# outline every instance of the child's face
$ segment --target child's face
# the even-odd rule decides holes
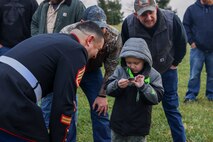
[[[133,73],[138,73],[139,72],[143,69],[144,65],[144,61],[141,59],[140,59],[133,57],[126,57],[125,59],[126,65],[130,68]]]

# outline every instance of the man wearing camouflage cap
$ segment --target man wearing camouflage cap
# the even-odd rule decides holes
[[[146,40],[153,59],[153,67],[160,73],[162,77],[163,85],[165,92],[162,101],[163,106],[171,131],[174,142],[185,142],[186,140],[185,132],[184,127],[182,121],[182,117],[178,109],[179,103],[177,89],[178,91],[177,82],[178,82],[177,69],[178,64],[181,62],[186,52],[186,37],[185,33],[184,28],[179,18],[172,12],[167,10],[159,9],[157,5],[155,0],[135,0],[134,5],[135,12],[127,17],[124,21],[122,28],[122,37],[123,43],[128,39],[132,37],[140,37]]]
[[[109,119],[107,111],[108,109],[108,104],[104,87],[105,83],[108,78],[113,72],[118,64],[118,57],[122,46],[122,42],[120,34],[116,29],[110,26],[106,22],[106,16],[104,12],[101,8],[96,5],[94,5],[87,8],[84,13],[82,18],[82,22],[89,20],[95,22],[101,28],[104,35],[105,42],[103,48],[99,52],[95,59],[90,59],[87,64],[86,71],[81,82],[80,86],[85,94],[88,100],[90,105],[92,124],[94,142],[111,142],[111,132],[109,126]],[[75,124],[73,124],[73,120],[69,130],[70,132],[67,140],[72,142],[76,141],[76,132]],[[74,23],[76,24],[69,25],[65,27],[61,30],[61,33],[69,34],[76,25],[78,23]],[[101,69],[102,64],[104,64],[105,73],[103,78],[102,74]]]

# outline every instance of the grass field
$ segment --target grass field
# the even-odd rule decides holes
[[[187,54],[180,65],[178,67],[179,81],[178,85],[179,99],[180,105],[179,109],[182,115],[183,121],[186,131],[187,138],[187,142],[213,142],[213,102],[209,102],[205,97],[205,88],[206,74],[204,69],[201,78],[202,78],[201,87],[197,102],[185,104],[183,102],[185,94],[187,90],[187,86],[189,75],[189,51],[187,51]],[[169,127],[162,108],[162,104],[161,103],[153,107],[152,120],[152,124],[150,134],[146,139],[150,142],[172,142],[172,140]],[[78,93],[79,105],[77,133],[77,138],[78,142],[93,142],[92,130],[91,126],[90,111],[87,99],[79,88]],[[113,104],[114,99],[108,96],[109,106],[109,113],[111,112]]]

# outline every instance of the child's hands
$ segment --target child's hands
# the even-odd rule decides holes
[[[118,86],[121,88],[126,88],[128,86],[129,82],[129,80],[127,79],[123,79],[123,78],[118,81]]]
[[[139,88],[143,86],[144,82],[144,76],[142,75],[138,75],[136,76],[134,81],[131,81],[135,86]]]
[[[118,86],[121,88],[125,88],[130,84],[128,83],[133,83],[135,86],[139,88],[143,86],[144,82],[144,78],[146,78],[142,75],[138,75],[132,80],[125,79],[123,78],[118,81]]]

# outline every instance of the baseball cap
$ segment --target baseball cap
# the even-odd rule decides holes
[[[106,18],[107,20],[105,12],[104,13],[103,9],[96,5],[94,5],[89,7],[85,10],[85,11],[83,15],[83,18],[82,19],[86,21],[87,20],[89,20],[95,22],[100,28],[105,27],[107,27]]]
[[[144,13],[146,11],[154,11],[155,10],[157,5],[155,0],[135,0],[134,4],[134,8],[138,15],[140,15]]]

